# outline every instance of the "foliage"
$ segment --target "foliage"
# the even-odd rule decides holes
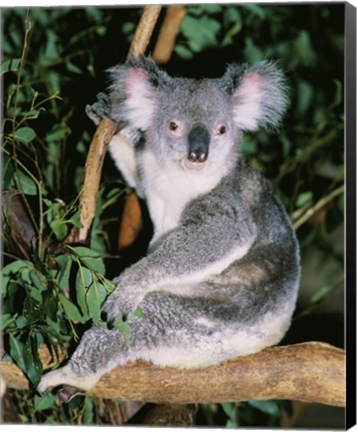
[[[22,422],[86,424],[101,422],[96,403],[87,397],[75,399],[66,407],[59,406],[52,394],[41,397],[33,391],[43,373],[37,352],[40,345],[45,342],[52,350],[55,358],[59,347],[77,340],[85,328],[93,322],[101,326],[100,305],[113,286],[110,280],[116,270],[111,269],[116,251],[113,239],[113,223],[117,218],[117,202],[125,188],[110,160],[106,160],[89,247],[65,244],[71,229],[79,226],[78,199],[86,153],[93,127],[84,114],[84,105],[94,101],[96,93],[105,87],[104,70],[125,57],[141,9],[62,8],[3,9],[3,63],[1,69],[3,84],[2,152],[3,156],[3,190],[14,191],[24,205],[32,237],[30,250],[23,254],[17,253],[12,246],[11,197],[3,194],[4,254],[2,277],[2,327],[6,360],[14,361],[25,373],[31,384],[30,392],[12,392]],[[173,59],[167,67],[170,72],[212,76],[220,75],[225,64],[232,61],[254,63],[266,58],[278,59],[289,79],[291,106],[281,130],[250,134],[242,141],[242,149],[252,164],[273,182],[276,192],[292,216],[297,219],[317,202],[343,183],[344,168],[343,153],[343,6],[334,4],[274,6],[247,4],[226,6],[210,4],[189,7],[175,46]],[[333,259],[339,263],[339,277],[343,277],[343,256],[335,251],[329,235],[343,223],[343,195],[338,195],[297,230],[303,254],[311,245],[322,252],[323,260]],[[288,408],[282,401],[252,401],[243,403],[222,405],[226,426],[256,425],[260,418],[263,425],[277,425],[282,411]],[[321,305],[336,287],[328,279],[311,297],[311,308]],[[117,39],[117,49],[109,49]]]

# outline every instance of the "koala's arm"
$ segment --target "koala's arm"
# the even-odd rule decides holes
[[[138,195],[142,196],[138,173],[135,144],[140,140],[140,135],[138,131],[127,126],[122,128],[113,137],[109,145],[109,150],[114,161],[117,167],[120,171],[128,185],[137,191]],[[111,114],[111,102],[108,96],[102,92],[97,95],[97,101],[91,105],[86,105],[86,114],[97,126],[102,118],[108,118],[115,122],[116,121]]]
[[[257,229],[248,211],[236,201],[232,201],[222,197],[217,194],[193,203],[183,214],[180,225],[166,235],[149,255],[138,262],[122,273],[117,280],[117,288],[106,301],[104,308],[109,320],[114,320],[122,315],[126,315],[133,312],[145,295],[151,291],[159,291],[176,292],[185,295],[194,295],[188,288],[212,276],[219,274],[233,262],[242,257],[247,253],[256,237]],[[234,202],[234,206],[226,203]]]

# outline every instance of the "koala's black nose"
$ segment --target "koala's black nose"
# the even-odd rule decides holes
[[[194,126],[189,133],[188,138],[188,142],[189,146],[188,151],[188,159],[193,162],[204,162],[207,160],[210,140],[210,136],[209,132],[205,126],[199,124]]]

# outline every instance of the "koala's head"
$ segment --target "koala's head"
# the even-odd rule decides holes
[[[197,80],[193,79],[172,77],[158,68],[150,58],[143,58],[139,60],[134,59],[125,65],[121,65],[111,69],[112,84],[110,89],[113,102],[112,115],[115,120],[125,122],[132,128],[140,130],[145,134],[147,144],[161,164],[175,164],[185,170],[199,171],[211,167],[220,166],[236,159],[239,137],[243,131],[252,131],[262,126],[276,126],[285,110],[287,102],[283,75],[273,62],[263,62],[253,67],[229,65],[221,78]]]

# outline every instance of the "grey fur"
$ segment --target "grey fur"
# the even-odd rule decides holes
[[[255,129],[258,125],[277,126],[287,105],[283,76],[274,63],[266,62],[253,67],[230,65],[222,78],[197,80],[171,77],[156,67],[152,60],[145,58],[111,69],[110,99],[101,96],[96,104],[87,110],[92,118],[107,116],[126,127],[125,132],[117,134],[110,147],[114,159],[128,181],[147,201],[154,226],[154,236],[147,255],[115,279],[116,289],[105,302],[104,309],[110,321],[130,315],[138,306],[145,316],[128,321],[132,341],[128,347],[120,330],[94,327],[85,333],[77,349],[66,366],[44,376],[39,386],[40,392],[63,383],[86,390],[94,385],[103,374],[128,361],[142,358],[163,366],[198,367],[216,363],[240,355],[252,353],[279,342],[288,328],[295,306],[300,274],[298,244],[286,212],[274,196],[268,182],[246,163],[239,149],[242,129]],[[197,125],[210,135],[208,161],[189,163],[189,132]]]

